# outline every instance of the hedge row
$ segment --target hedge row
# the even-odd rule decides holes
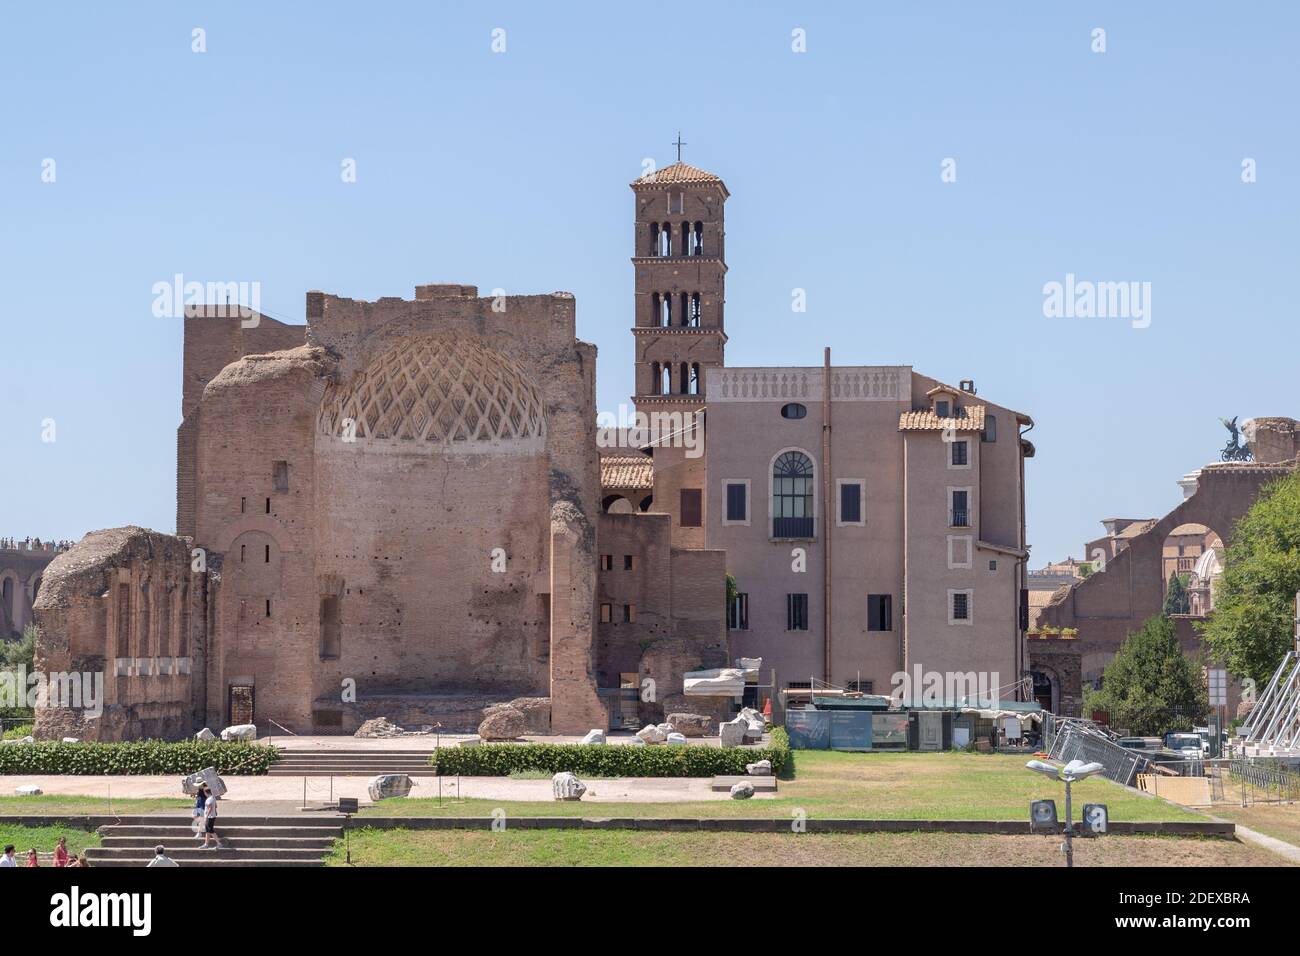
[[[246,742],[147,741],[13,744],[0,746],[0,775],[24,774],[111,775],[186,775],[213,766],[220,775],[263,775],[279,757],[278,748]]]
[[[654,745],[650,746],[559,744],[485,744],[464,748],[439,748],[431,758],[431,763],[442,775],[487,776],[505,776],[517,771],[570,772],[579,775],[614,777],[707,777],[717,775],[744,775],[746,764],[765,759],[771,760],[774,774],[779,774],[788,766],[790,755],[788,736],[782,727],[771,731],[771,745],[760,748],[723,748],[707,746]]]

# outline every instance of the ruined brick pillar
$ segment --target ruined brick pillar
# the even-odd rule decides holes
[[[585,514],[571,501],[563,500],[555,503],[551,510],[550,551],[551,622],[550,639],[550,665],[551,729],[556,734],[583,734],[594,728],[608,730],[608,712],[597,692],[594,646],[595,568],[594,531]]]

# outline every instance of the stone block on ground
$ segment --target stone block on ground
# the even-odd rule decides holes
[[[636,733],[635,737],[646,744],[662,743],[666,738],[666,734],[658,729],[655,725],[648,725]]]
[[[377,801],[381,799],[393,797],[404,797],[408,795],[413,785],[410,776],[405,774],[390,774],[388,775],[377,775],[369,781],[367,789],[371,800]]]
[[[673,726],[677,732],[681,733],[688,737],[698,737],[711,736],[715,734],[718,721],[708,715],[693,713],[672,713],[667,716],[667,722]]]
[[[518,739],[527,732],[527,719],[523,713],[509,706],[491,709],[478,728],[478,734],[484,741],[508,741]]]
[[[731,787],[729,792],[732,799],[736,799],[740,800],[752,798],[755,792],[754,788],[751,784],[744,782],[739,782]]]
[[[217,740],[217,737],[209,728],[205,727],[195,734],[195,740],[202,742],[211,742]]]
[[[482,738],[477,735],[471,735],[458,741],[457,746],[460,747],[472,747],[477,746],[482,743]]]
[[[67,744],[79,743],[81,739],[74,737],[66,737],[66,736],[62,738],[61,742]]]
[[[746,764],[746,770],[747,774],[755,776],[770,776],[772,772],[771,760],[764,759],[754,763]]]
[[[666,743],[670,745],[687,745],[687,738],[683,734],[676,732],[667,734]]]
[[[742,718],[738,718],[720,724],[719,731],[721,746],[727,748],[741,746],[744,742],[749,728],[747,723]]]
[[[676,728],[669,722],[665,721],[656,725],[657,730],[666,737],[667,735],[675,732]]]
[[[578,742],[582,744],[605,744],[606,740],[604,731],[597,729],[592,729]]]
[[[253,724],[245,724],[241,725],[236,725],[225,728],[221,733],[221,740],[226,741],[255,741],[257,738],[257,727]]]
[[[506,703],[492,705],[484,710],[484,718],[490,717],[494,712],[508,708],[522,715],[525,723],[524,735],[549,735],[551,731],[551,701],[549,697],[518,697]]]
[[[15,789],[16,796],[38,796],[43,794],[42,789],[37,785],[32,784],[19,787]]]
[[[553,796],[556,800],[579,801],[587,791],[586,787],[572,772],[562,772],[554,775],[552,781]]]

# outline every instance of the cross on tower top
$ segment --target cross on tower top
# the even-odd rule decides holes
[[[672,144],[677,147],[677,161],[681,163],[681,147],[688,144],[681,140],[681,135],[679,130],[676,141]]]

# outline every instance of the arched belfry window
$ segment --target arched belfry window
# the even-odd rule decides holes
[[[814,472],[812,460],[800,451],[787,451],[779,455],[773,463],[772,494],[773,538],[812,538],[814,534]]]

